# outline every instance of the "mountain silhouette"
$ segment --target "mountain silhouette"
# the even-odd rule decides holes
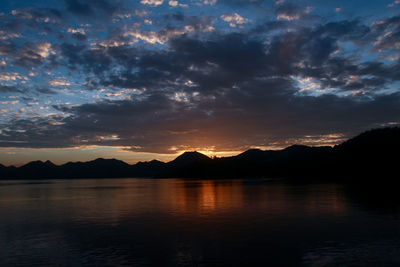
[[[129,177],[129,169],[130,165],[122,161],[114,159],[107,159],[99,158],[92,161],[84,162],[69,162],[65,164],[60,166],[58,170],[58,177],[71,178],[87,178],[108,177],[112,178],[125,177]]]
[[[196,151],[192,151],[194,152],[185,152],[169,163],[170,165],[174,165],[178,167],[182,167],[187,165],[190,164],[211,160],[209,157],[203,154]]]
[[[26,164],[17,169],[14,169],[14,171],[17,170],[18,176],[25,178],[31,178],[29,177],[38,178],[51,178],[55,172],[58,166],[54,164],[50,161],[48,160],[44,162],[40,161],[33,161]]]
[[[203,167],[212,165],[212,159],[207,156],[196,151],[192,152],[185,152],[172,161],[169,162],[165,165],[163,173],[160,173],[159,177],[186,177],[199,178],[208,177],[210,174],[203,172],[208,169],[203,169]]]
[[[400,128],[394,127],[370,130],[333,147],[322,146],[318,147],[312,147],[301,145],[294,145],[281,150],[270,150],[250,149],[236,156],[217,158],[211,158],[196,151],[183,153],[172,161],[166,163],[155,160],[147,162],[141,162],[131,165],[119,160],[99,158],[95,160],[86,162],[71,162],[61,165],[56,165],[50,161],[32,161],[20,167],[0,165],[0,178],[38,179],[51,178],[90,178],[159,177],[218,178],[277,177],[287,177],[295,179],[316,179],[320,180],[331,179],[351,181],[357,181],[361,179],[365,181],[374,181],[378,179],[385,181],[397,181],[397,154],[400,150]]]
[[[134,176],[130,175],[127,176],[134,177],[158,177],[162,174],[165,169],[166,163],[156,160],[151,160],[153,161],[145,162],[138,162],[137,164],[129,166],[129,174],[134,174]]]
[[[359,176],[368,177],[372,177],[376,179],[386,180],[389,178],[393,180],[399,172],[396,167],[398,163],[398,154],[400,150],[400,128],[396,127],[392,128],[387,128],[371,130],[363,133],[354,138],[348,140],[341,144],[334,147],[336,163],[339,165],[341,174],[349,175],[354,177]]]
[[[383,151],[390,149],[398,149],[400,146],[400,142],[399,138],[400,134],[400,127],[394,127],[392,128],[384,128],[367,131],[357,136],[346,141],[339,145],[334,147],[338,150],[342,150],[349,151],[351,150],[360,152],[371,151]]]

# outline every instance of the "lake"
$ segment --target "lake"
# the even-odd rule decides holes
[[[374,191],[330,183],[318,184],[301,184],[264,180],[221,180],[147,179],[84,179],[76,180],[0,181],[0,266],[255,266],[400,266],[400,212],[398,198],[391,193],[376,195]]]

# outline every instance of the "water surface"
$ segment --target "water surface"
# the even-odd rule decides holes
[[[142,179],[89,179],[82,180],[4,181],[0,181],[0,266],[248,266],[252,265],[263,266],[400,266],[400,230],[399,211],[396,197],[386,201],[375,200],[370,192],[354,190],[338,184],[292,184],[262,180],[222,180]]]

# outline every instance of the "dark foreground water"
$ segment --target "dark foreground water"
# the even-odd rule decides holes
[[[90,180],[0,181],[0,266],[252,266],[400,266],[400,217],[396,197],[383,199],[372,196],[371,191],[361,191],[335,184],[299,185],[265,181],[246,181],[240,180],[208,181],[171,179],[96,179]]]

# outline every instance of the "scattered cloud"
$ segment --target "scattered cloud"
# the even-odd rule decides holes
[[[71,84],[71,83],[66,81],[66,80],[62,78],[58,78],[56,79],[51,79],[49,80],[49,84],[53,86],[70,86]]]
[[[212,6],[216,4],[218,0],[205,0],[202,2],[206,5],[211,5]]]
[[[400,0],[395,0],[394,2],[388,5],[388,7],[392,7],[396,5],[400,4]]]
[[[277,20],[282,20],[293,21],[301,19],[309,19],[317,17],[310,14],[313,9],[313,7],[312,6],[308,6],[304,7],[289,3],[285,2],[277,6],[275,11]]]
[[[178,1],[170,0],[169,3],[170,6],[174,6],[174,7],[178,6],[179,2]]]
[[[380,15],[350,17],[341,10],[353,10],[346,2],[319,5],[314,1],[302,6],[292,1],[204,0],[189,1],[175,0],[143,0],[134,2],[99,0],[66,0],[55,9],[31,8],[16,8],[3,13],[0,32],[0,91],[1,95],[0,146],[35,147],[33,148],[92,146],[98,145],[123,147],[128,151],[172,153],[190,148],[209,148],[215,151],[238,151],[251,147],[285,146],[290,142],[300,142],[306,144],[333,144],[352,134],[379,125],[399,122],[400,110],[399,16],[388,17],[382,10]],[[333,19],[321,11],[326,6],[327,13],[342,12]]]
[[[238,25],[245,24],[249,22],[249,20],[248,19],[243,17],[236,13],[232,13],[234,14],[225,14],[221,15],[221,19],[229,23],[231,27],[235,27]]]
[[[140,3],[144,5],[157,6],[162,5],[164,1],[162,0],[141,0]]]

